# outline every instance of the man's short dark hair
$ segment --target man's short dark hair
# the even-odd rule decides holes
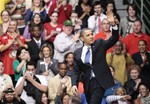
[[[26,69],[28,65],[33,65],[36,69],[36,65],[35,62],[31,61],[27,61],[26,65]]]
[[[95,1],[94,4],[94,6],[101,5],[101,2],[99,1]]]
[[[65,64],[66,66],[68,65],[64,62],[59,62],[58,64],[58,68],[60,68],[60,65]]]

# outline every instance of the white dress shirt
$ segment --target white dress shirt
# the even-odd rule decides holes
[[[90,16],[88,20],[88,28],[91,28],[93,30],[94,34],[94,35],[98,33],[99,33],[99,28],[98,17],[100,17],[101,23],[103,20],[104,19],[108,17],[104,14],[102,12],[100,16],[99,15],[96,19],[95,15]]]
[[[73,35],[72,34],[68,36],[69,35],[67,35],[63,32],[61,32],[61,33],[57,35],[54,41],[54,59],[56,59],[60,62],[63,62],[64,61],[64,57],[66,53],[71,52],[73,52],[77,49],[81,47],[82,45],[82,43],[80,41],[73,43],[72,38],[73,40]],[[80,47],[78,47],[79,45]],[[77,45],[78,43],[78,46]]]
[[[82,50],[81,59],[84,64],[85,62],[85,60],[86,54],[88,50],[88,48],[90,48],[90,58],[89,62],[92,66],[92,51],[91,46],[89,47],[87,46],[85,44]],[[92,69],[91,72],[91,78],[96,76],[95,75]]]

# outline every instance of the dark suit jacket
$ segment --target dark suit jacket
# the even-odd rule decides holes
[[[146,54],[147,58],[147,61],[148,63],[144,65],[145,66],[141,68],[140,78],[144,81],[146,81],[150,86],[150,79],[149,81],[150,71],[150,53],[147,52]],[[139,66],[143,63],[143,62],[140,52],[138,52],[132,55],[132,59],[133,59],[135,64]]]
[[[33,39],[29,42],[27,42],[28,48],[31,58],[32,62],[33,60],[36,66],[38,60],[40,59],[39,54],[40,50],[37,45],[34,39]],[[41,46],[45,43],[42,39],[41,41]]]
[[[77,85],[78,84],[78,80],[79,78],[80,72],[82,72],[84,73],[83,77],[83,81],[84,85],[85,93],[88,91],[89,79],[90,81],[91,68],[92,66],[93,71],[98,82],[104,89],[106,89],[114,85],[114,81],[108,66],[106,60],[106,53],[107,49],[108,49],[114,45],[118,40],[119,39],[119,35],[118,30],[113,30],[112,32],[112,36],[107,40],[98,39],[91,45],[92,49],[92,65],[84,64],[81,59],[82,49],[83,48],[81,48],[74,52],[75,59],[73,71],[72,83],[73,85]]]
[[[52,59],[52,64],[50,65],[48,65],[48,69],[51,69],[54,75],[58,74],[58,60],[54,59]],[[41,64],[41,62],[44,62],[42,59],[38,61],[37,64],[36,74],[41,74],[46,71],[45,64]]]

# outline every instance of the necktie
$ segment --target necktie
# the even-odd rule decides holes
[[[38,41],[37,44],[38,48],[40,48],[40,43]]]
[[[102,31],[101,22],[100,16],[98,16],[98,29],[100,33]]]
[[[90,48],[88,48],[85,56],[85,61],[84,59],[85,64],[91,63],[90,62]]]

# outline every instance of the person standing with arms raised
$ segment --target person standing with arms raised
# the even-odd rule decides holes
[[[107,40],[105,40],[99,39],[94,42],[94,37],[91,29],[87,28],[81,30],[80,37],[84,44],[84,46],[75,51],[74,56],[75,61],[74,64],[72,82],[73,85],[72,90],[73,94],[75,94],[78,92],[77,87],[80,72],[84,73],[83,78],[84,88],[86,97],[88,104],[100,104],[102,100],[105,90],[106,89],[113,86],[114,85],[114,81],[109,68],[106,62],[106,51],[116,43],[119,38],[118,28],[115,24],[113,14],[109,14],[108,20],[112,25],[112,36]]]

